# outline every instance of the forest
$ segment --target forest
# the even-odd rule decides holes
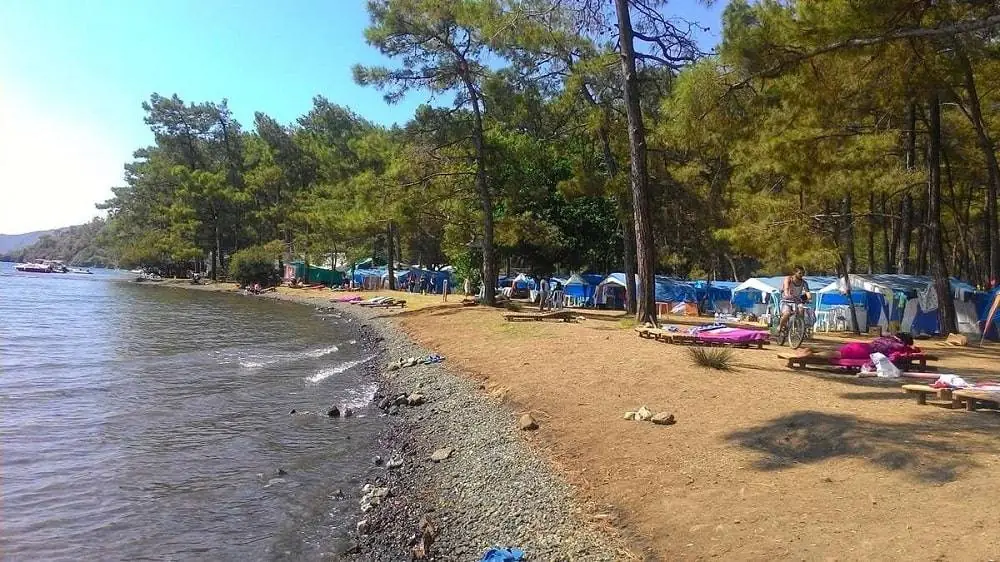
[[[383,94],[389,104],[408,94],[426,95],[428,102],[402,125],[383,127],[319,95],[295,123],[282,123],[260,111],[251,123],[237,123],[225,100],[196,102],[155,94],[143,105],[156,144],[137,150],[112,198],[100,206],[109,212],[104,234],[123,265],[145,265],[182,273],[207,262],[214,276],[237,251],[264,248],[278,258],[320,261],[330,254],[431,266],[450,263],[464,276],[489,280],[511,266],[541,274],[563,271],[626,272],[638,321],[654,321],[653,274],[736,280],[801,264],[811,273],[890,272],[933,275],[939,294],[947,294],[950,276],[985,286],[1000,277],[1000,253],[996,201],[1000,178],[994,139],[1000,132],[1000,8],[995,3],[958,0],[732,0],[725,8],[719,45],[707,52],[697,41],[702,25],[671,16],[671,3],[655,0],[372,0],[366,42],[392,62],[388,67],[354,67],[353,80]],[[954,331],[954,311],[945,310],[945,328]],[[485,302],[494,300],[494,283],[485,283]]]
[[[112,251],[105,240],[106,224],[102,218],[96,218],[88,223],[64,228],[42,235],[38,241],[26,247],[12,251],[6,254],[0,254],[0,261],[21,262],[28,262],[38,259],[60,260],[69,265],[85,267],[112,267],[116,265]]]

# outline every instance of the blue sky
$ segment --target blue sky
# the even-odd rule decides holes
[[[387,62],[362,40],[368,19],[363,0],[292,0],[285,2],[254,0],[173,0],[169,2],[142,0],[1,0],[0,5],[0,194],[0,233],[16,233],[83,223],[99,213],[93,205],[109,197],[111,186],[121,184],[122,167],[135,148],[149,144],[153,138],[143,122],[141,104],[153,92],[179,95],[188,102],[227,99],[238,120],[249,127],[254,111],[262,111],[288,123],[309,109],[313,96],[320,94],[378,123],[404,122],[426,98],[414,94],[398,105],[386,106],[379,92],[353,84],[350,69],[354,63],[373,64]],[[702,22],[713,30],[702,39],[708,45],[715,43],[723,1],[708,8],[696,0],[672,1],[667,11]]]

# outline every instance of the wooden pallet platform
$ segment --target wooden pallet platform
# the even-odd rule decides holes
[[[533,321],[556,320],[567,322],[571,322],[575,317],[574,312],[567,310],[558,310],[560,311],[540,312],[504,312],[502,315],[506,321]]]
[[[645,327],[636,327],[635,330],[641,338],[654,340],[672,344],[687,345],[698,345],[712,347],[731,347],[744,348],[755,347],[761,350],[767,342],[739,343],[730,343],[711,341],[707,341],[700,339],[695,335],[683,332],[672,332],[667,330]]]

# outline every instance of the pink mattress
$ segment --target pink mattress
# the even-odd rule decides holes
[[[769,333],[765,331],[725,327],[712,330],[704,331],[696,334],[697,339],[705,343],[718,344],[755,344],[769,341]]]

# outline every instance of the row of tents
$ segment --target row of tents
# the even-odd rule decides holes
[[[935,334],[940,333],[937,296],[931,277],[899,274],[855,274],[850,276],[850,289],[855,311],[852,318],[845,279],[825,276],[807,276],[806,281],[815,297],[812,302],[818,315],[823,316],[833,324],[833,320],[841,321],[846,329],[853,329],[853,318],[862,332],[877,325],[886,331],[901,331],[916,334]],[[656,275],[655,299],[662,309],[677,313],[720,312],[744,312],[759,315],[776,312],[784,276],[751,278],[741,283],[725,281],[682,280]],[[951,289],[960,332],[1000,339],[997,326],[1000,322],[1000,288],[982,292],[965,282],[952,278]],[[625,274],[613,273],[607,276],[575,274],[567,278],[552,278],[551,282],[560,282],[571,306],[591,306],[600,308],[621,309],[625,308]],[[521,275],[507,281],[531,290],[535,289],[535,280]]]

